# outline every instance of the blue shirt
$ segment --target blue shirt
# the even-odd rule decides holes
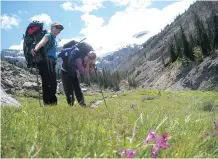
[[[56,50],[57,44],[56,40],[56,36],[53,35],[49,33],[47,34],[43,37],[47,37],[48,38],[48,42],[46,43],[44,47],[46,54],[46,56],[50,56],[51,57],[55,60],[57,59]]]

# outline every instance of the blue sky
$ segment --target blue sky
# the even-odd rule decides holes
[[[53,21],[57,21],[63,24],[65,28],[58,37],[62,41],[58,44],[62,45],[71,39],[79,39],[86,37],[88,42],[96,49],[100,48],[99,53],[101,55],[124,45],[135,42],[142,43],[151,36],[157,33],[162,28],[169,23],[172,22],[176,15],[180,14],[192,4],[191,0],[172,1],[128,0],[84,0],[80,1],[39,1],[35,2],[27,1],[5,1],[1,2],[1,48],[7,48],[20,49],[22,45],[22,35],[25,31],[26,28],[32,19],[36,19],[44,22],[44,27],[49,30],[50,29],[50,25]],[[144,39],[134,39],[133,36],[136,32],[147,31],[148,33]]]

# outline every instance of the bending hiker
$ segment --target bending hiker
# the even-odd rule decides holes
[[[62,65],[61,74],[63,85],[67,101],[67,103],[71,106],[73,106],[75,101],[74,96],[74,91],[78,102],[80,106],[85,107],[86,105],[83,94],[81,90],[81,89],[77,75],[77,70],[82,75],[86,75],[93,74],[94,72],[94,65],[96,57],[96,55],[93,51],[93,48],[88,44],[84,42],[77,45],[78,51],[76,51],[74,55],[71,63],[69,63],[69,61],[68,56],[63,57],[63,61]],[[71,46],[76,44],[78,42],[72,41],[63,46],[63,49],[71,47]],[[70,68],[71,66],[71,72],[70,70],[69,66]]]
[[[41,61],[38,64],[39,73],[41,77],[42,82],[43,98],[44,104],[49,104],[56,105],[57,103],[56,91],[57,87],[56,74],[55,68],[57,56],[56,55],[56,48],[57,44],[55,39],[56,37],[64,28],[61,24],[54,22],[51,26],[51,32],[45,35],[40,42],[36,45],[34,49],[31,50],[32,55],[34,56],[39,53],[41,48],[43,47],[45,54],[45,58]]]

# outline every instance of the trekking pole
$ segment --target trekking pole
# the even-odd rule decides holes
[[[36,65],[37,78],[37,82],[38,92],[38,99],[40,107],[42,107],[41,101],[40,98],[40,92],[39,81],[38,77],[39,73],[39,70],[38,70]]]
[[[102,95],[106,108],[107,108],[107,106],[105,98],[100,84],[97,74],[97,67],[95,65],[94,71],[95,69],[96,78],[99,85],[100,91]]]

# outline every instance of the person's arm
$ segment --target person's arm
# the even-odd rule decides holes
[[[43,47],[48,41],[49,40],[48,36],[44,36],[41,40],[35,47],[35,48],[31,50],[32,55],[35,56],[37,51],[39,51],[39,49]]]
[[[81,58],[77,58],[79,59],[76,59],[76,65],[81,75],[88,75],[89,73],[89,64],[91,63],[87,63],[85,68],[82,63],[82,59]]]
[[[89,65],[89,74],[91,75],[95,73],[95,64],[91,63]]]

